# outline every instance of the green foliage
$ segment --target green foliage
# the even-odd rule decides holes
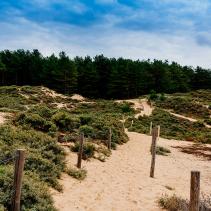
[[[130,103],[126,102],[119,104],[119,106],[121,109],[123,113],[128,113],[133,111],[133,110],[130,105]]]
[[[27,150],[27,158],[25,164],[25,170],[29,170],[39,175],[40,179],[46,182],[56,188],[60,188],[58,185],[57,178],[59,177],[65,166],[64,161],[65,156],[62,148],[58,146],[56,140],[47,135],[40,132],[37,132],[33,130],[29,130],[25,131],[20,128],[16,128],[8,126],[0,126],[0,143],[1,147],[0,160],[4,160],[5,158],[12,157],[17,148],[23,148]]]
[[[95,133],[94,135],[94,130],[92,126],[84,125],[79,128],[79,129],[81,133],[84,133],[84,136],[87,137],[94,137]]]
[[[65,94],[71,94],[76,92],[84,96],[92,98],[101,98],[108,99],[117,98],[121,99],[137,97],[143,94],[148,94],[152,90],[159,92],[171,93],[178,92],[186,92],[192,89],[211,89],[211,73],[209,69],[204,69],[199,67],[195,68],[180,65],[175,62],[156,60],[134,61],[130,59],[116,58],[109,59],[101,55],[92,58],[88,56],[84,58],[78,57],[71,59],[64,52],[60,52],[58,58],[54,55],[44,57],[38,50],[28,51],[20,50],[12,51],[6,50],[0,52],[0,75],[1,79],[0,86],[11,85],[23,85],[25,84],[32,85],[36,84],[45,86],[61,92]],[[30,87],[26,86],[23,90],[24,93],[34,94]]]
[[[25,127],[27,126],[30,127],[34,128],[35,130],[39,130],[45,132],[51,132],[52,134],[57,131],[56,125],[53,122],[49,121],[48,121],[43,118],[38,114],[30,113],[22,113],[18,115],[15,121],[19,124]]]
[[[161,93],[159,99],[162,101],[166,100],[165,94],[163,93]]]
[[[49,210],[50,211],[56,211],[56,210],[53,205],[53,201],[49,193],[48,192],[48,188],[44,182],[41,182],[38,176],[30,171],[25,171],[24,173],[22,189],[21,200],[21,210],[24,211],[36,210],[43,211]],[[13,177],[14,171],[13,166],[0,166],[1,171],[0,176],[0,204],[6,208],[8,210],[10,210],[11,206],[11,202],[13,187]]]
[[[43,118],[50,119],[55,112],[53,109],[51,109],[48,107],[44,105],[40,105],[38,106],[33,107],[27,112],[32,113],[33,113],[37,114]]]
[[[158,99],[158,96],[155,90],[151,90],[150,93],[149,98],[150,100],[154,100]]]
[[[202,118],[208,118],[210,115],[211,114],[208,108],[205,107],[201,104],[192,100],[191,98],[179,97],[170,97],[162,101],[157,101],[156,104],[158,107],[166,109],[172,109],[173,111],[173,112],[184,115],[188,117]]]
[[[81,125],[85,125],[89,124],[92,120],[92,117],[89,115],[82,115],[78,118],[80,118],[80,121]]]
[[[71,115],[66,112],[59,111],[61,112],[58,112],[52,116],[52,120],[57,126],[60,130],[69,131],[73,131],[71,130],[75,129],[79,128],[80,124],[80,119],[75,117]]]
[[[134,122],[133,127],[129,127],[129,131],[133,131],[148,134],[149,132],[150,122],[153,122],[153,125],[160,125],[161,127],[161,136],[165,138],[192,141],[200,142],[205,143],[210,143],[211,137],[210,129],[206,128],[201,122],[191,122],[188,120],[176,117],[172,115],[168,112],[161,109],[159,109],[155,108],[151,116],[147,117],[148,116],[140,116],[138,120],[134,118]],[[126,123],[127,126],[130,126],[131,122],[131,121],[127,120]]]
[[[94,145],[95,144],[89,143],[91,142],[86,142],[85,144],[84,142],[83,148],[83,152],[82,157],[85,161],[86,160],[93,157],[94,155],[94,153],[96,149]],[[71,150],[74,152],[79,152],[79,148],[80,146],[79,142],[77,142],[74,144],[75,145],[71,147]]]
[[[81,181],[85,179],[87,175],[87,171],[84,169],[79,169],[71,168],[67,170],[68,175],[72,176],[72,177]]]

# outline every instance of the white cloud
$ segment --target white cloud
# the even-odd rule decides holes
[[[43,25],[39,25],[23,18],[19,18],[13,23],[0,22],[0,28],[3,29],[0,33],[0,42],[1,50],[6,49],[15,50],[19,48],[28,49],[39,49],[44,55],[48,55],[62,51],[66,51],[71,57],[77,56],[84,56],[88,55],[93,56],[97,54],[103,54],[109,57],[122,57],[134,59],[159,59],[179,62],[179,64],[196,66],[199,65],[210,69],[211,65],[210,54],[211,56],[211,47],[208,45],[202,45],[194,39],[195,35],[193,31],[187,34],[182,31],[172,34],[166,34],[153,32],[133,31],[109,27],[98,26],[87,28],[82,28],[63,24],[58,26],[54,23],[50,23]]]

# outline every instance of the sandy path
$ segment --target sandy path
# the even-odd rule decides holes
[[[192,122],[196,122],[199,120],[195,119],[188,117],[178,114],[171,112],[167,110],[165,111],[167,111],[171,114],[177,117],[188,120]],[[204,126],[208,128],[211,128],[211,125],[209,125],[205,123],[204,122]]]
[[[128,102],[133,103],[133,106],[132,107],[137,111],[141,111],[135,115],[135,118],[139,118],[137,117],[145,115],[150,116],[154,108],[150,106],[147,102],[147,99],[145,98],[141,99],[136,99],[122,100],[118,100],[115,102]]]
[[[88,175],[85,181],[80,182],[68,176],[64,175],[60,183],[64,185],[64,193],[53,192],[56,207],[61,211],[73,211],[77,210],[84,211],[153,211],[159,211],[156,201],[158,197],[165,193],[173,194],[174,192],[188,199],[189,195],[190,171],[196,169],[201,171],[201,189],[206,193],[211,193],[210,187],[211,185],[211,167],[210,162],[202,160],[191,155],[180,152],[170,146],[186,145],[190,143],[171,140],[171,141],[160,138],[159,145],[160,145],[170,148],[172,152],[170,156],[157,156],[156,162],[155,179],[149,178],[149,173],[151,157],[149,151],[151,140],[152,137],[132,132],[128,133],[130,140],[127,144],[119,147],[117,151],[113,151],[112,155],[105,163],[95,160],[83,164],[88,171]],[[165,188],[166,185],[176,189],[172,191]],[[76,161],[75,155],[71,155],[70,160]]]

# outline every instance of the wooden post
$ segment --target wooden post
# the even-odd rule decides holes
[[[25,150],[21,149],[18,149],[16,152],[15,170],[14,175],[14,192],[12,200],[12,211],[20,211],[20,202],[21,194],[22,180],[24,167],[25,157]]]
[[[111,146],[112,134],[111,128],[109,128],[109,132],[108,141],[108,149],[111,150]]]
[[[134,122],[132,119],[131,124],[130,128],[131,127],[132,127]]]
[[[152,129],[152,142],[151,149],[152,157],[151,162],[150,177],[152,177],[153,179],[154,175],[155,164],[156,148],[156,143],[158,132],[158,127],[156,127]]]
[[[158,136],[157,140],[159,141],[160,133],[160,125],[158,125]]]
[[[152,135],[152,122],[150,122],[150,135]]]
[[[84,138],[84,134],[82,134],[84,133],[80,134],[80,144],[79,148],[78,157],[77,167],[80,168],[81,168],[82,159],[83,151]]]
[[[199,211],[200,201],[200,172],[198,171],[191,171],[191,179],[190,196],[190,201],[189,210],[192,211]]]

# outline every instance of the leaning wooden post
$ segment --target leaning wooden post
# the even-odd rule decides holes
[[[12,211],[20,211],[20,202],[21,196],[22,180],[24,167],[25,157],[25,150],[21,149],[18,149],[16,152],[15,170],[14,175],[14,192],[12,200]]]
[[[111,128],[109,128],[109,132],[108,141],[108,149],[111,150],[111,146],[112,134]]]
[[[78,158],[77,167],[80,168],[81,168],[82,159],[83,151],[84,138],[84,134],[82,134],[84,133],[80,134],[80,143],[79,147]]]
[[[199,211],[200,205],[200,172],[198,171],[191,171],[191,179],[190,196],[190,201],[189,210],[192,211]]]
[[[150,136],[152,133],[152,122],[150,122]]]
[[[152,156],[151,162],[150,177],[152,177],[153,179],[154,175],[155,164],[156,148],[156,139],[157,141],[158,128],[156,127],[152,129],[152,146],[151,144]]]

